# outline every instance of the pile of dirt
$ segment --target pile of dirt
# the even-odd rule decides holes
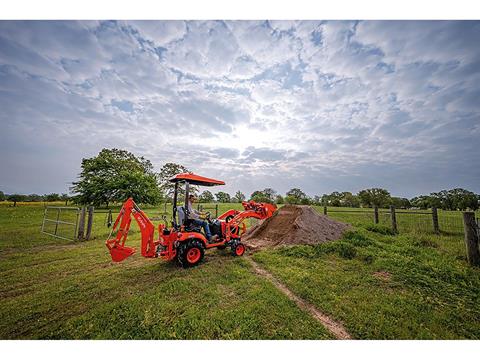
[[[249,229],[241,239],[249,248],[254,249],[284,245],[311,244],[309,245],[340,239],[346,230],[350,229],[350,225],[336,221],[326,216],[321,215],[312,208],[308,206],[286,205],[275,212],[273,216],[265,220],[260,224]]]

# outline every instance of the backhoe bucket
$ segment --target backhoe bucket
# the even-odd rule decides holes
[[[115,262],[120,262],[124,260],[135,253],[135,249],[130,247],[120,246],[122,245],[117,245],[109,249],[112,259]]]

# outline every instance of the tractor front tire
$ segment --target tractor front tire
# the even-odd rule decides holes
[[[243,256],[246,250],[245,245],[241,243],[237,243],[231,247],[233,257],[234,256]]]
[[[177,250],[177,261],[182,267],[187,268],[195,266],[199,264],[203,260],[204,254],[204,245],[200,240],[194,239],[195,240],[185,241],[185,243],[180,244]]]

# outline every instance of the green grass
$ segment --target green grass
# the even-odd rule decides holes
[[[113,264],[103,243],[110,230],[104,225],[105,214],[95,214],[93,232],[94,240],[79,242],[61,240],[39,233],[44,206],[22,205],[16,207],[0,206],[0,339],[36,339],[40,338],[101,339],[323,339],[330,338],[326,330],[264,279],[257,276],[244,259],[231,257],[228,253],[217,250],[208,251],[204,263],[197,268],[185,270],[157,259],[146,259],[137,254],[119,264]],[[466,266],[463,235],[453,232],[438,236],[411,229],[399,235],[390,235],[387,222],[374,226],[371,218],[349,213],[331,213],[335,218],[355,224],[355,230],[340,241],[316,246],[298,246],[254,253],[254,259],[280,279],[294,292],[344,324],[356,339],[480,339],[480,270]],[[134,224],[128,243],[138,248],[140,235]],[[148,216],[159,218],[164,208],[147,207]],[[219,214],[233,207],[240,209],[241,204],[220,204]]]
[[[99,239],[83,242],[71,242],[50,237],[39,232],[43,211],[43,207],[21,206],[0,208],[0,339],[36,339],[55,338],[78,339],[266,339],[330,339],[327,331],[267,281],[255,275],[244,259],[234,258],[226,252],[215,250],[208,251],[204,264],[196,268],[186,270],[158,259],[146,259],[137,254],[120,264],[113,264],[103,243],[109,229],[103,228],[100,216],[95,223]],[[139,247],[139,231],[134,231],[129,238],[129,244]],[[158,209],[148,209],[154,214]]]
[[[459,250],[446,246],[451,240],[432,235],[408,234],[396,236],[386,235],[359,228],[340,241],[313,246],[300,246],[256,253],[253,258],[284,282],[292,291],[343,323],[355,338],[368,339],[480,339],[480,270],[468,267],[463,256],[458,256]]]

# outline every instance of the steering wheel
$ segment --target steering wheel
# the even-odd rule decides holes
[[[205,215],[205,219],[208,221],[206,222],[212,223],[211,214],[210,212],[206,212]]]

